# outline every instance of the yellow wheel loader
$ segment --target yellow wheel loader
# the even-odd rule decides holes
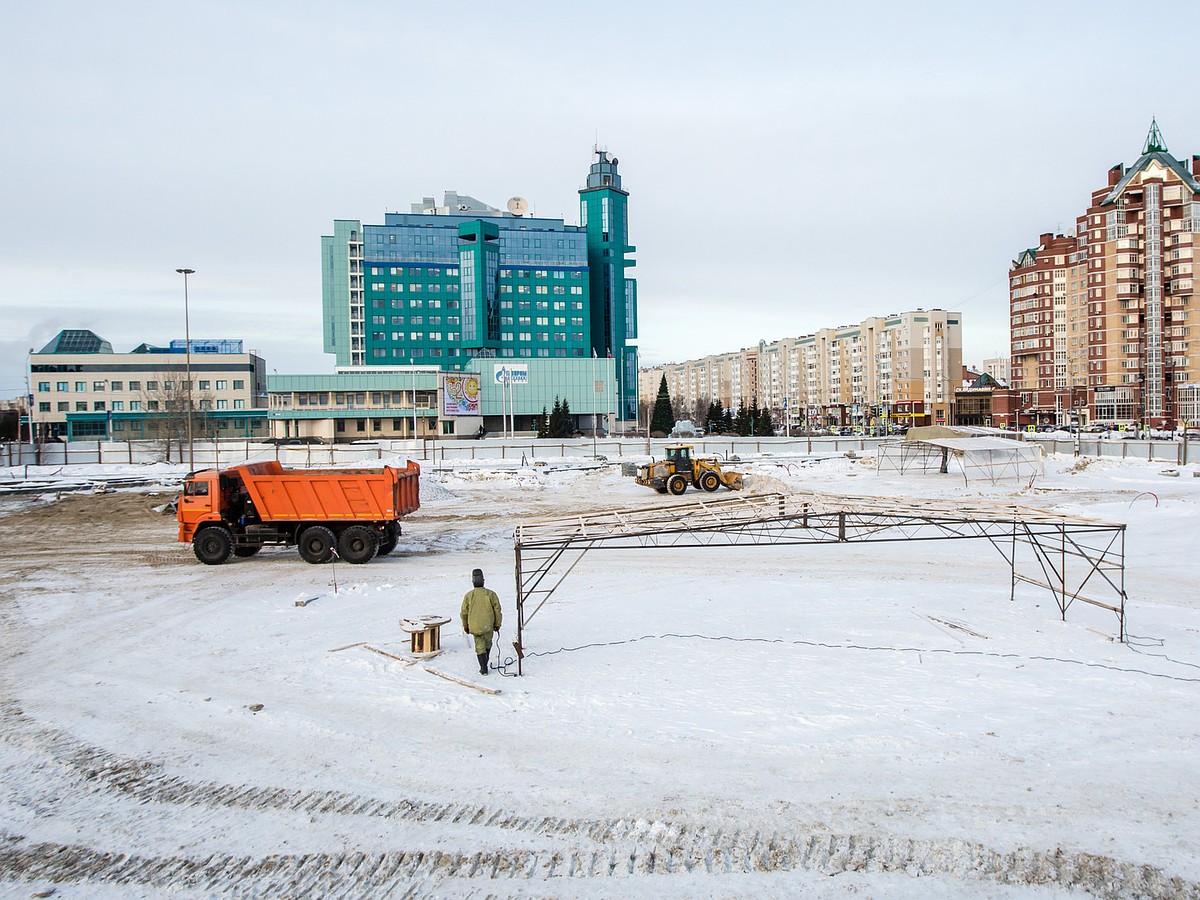
[[[689,485],[708,492],[716,491],[722,485],[731,490],[741,490],[744,485],[742,473],[723,471],[716,457],[692,457],[692,445],[679,444],[666,446],[664,459],[638,468],[636,483],[656,489],[659,493],[683,494]]]

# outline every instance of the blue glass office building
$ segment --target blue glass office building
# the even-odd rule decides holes
[[[322,237],[324,351],[335,354],[338,367],[434,365],[449,371],[462,370],[474,357],[587,359],[611,357],[618,362],[622,418],[636,417],[636,348],[627,342],[636,337],[636,289],[625,270],[633,265],[627,240],[626,192],[621,190],[616,160],[600,150],[581,196],[581,226],[558,219],[528,216],[515,197],[508,213],[456,194],[447,194],[445,205],[435,207],[431,197],[408,213],[386,213],[383,225],[365,225],[357,220],[335,220],[333,235]]]

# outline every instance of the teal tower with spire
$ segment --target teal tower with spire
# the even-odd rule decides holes
[[[636,281],[626,273],[636,264],[631,255],[637,250],[628,239],[628,192],[623,190],[617,160],[608,151],[596,148],[585,187],[580,190],[580,227],[586,231],[589,290],[591,301],[591,332],[592,351],[597,357],[612,357],[616,365],[619,419],[630,421],[637,420],[637,347],[633,342],[637,337],[637,302]]]

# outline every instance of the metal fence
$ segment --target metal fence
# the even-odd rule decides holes
[[[274,459],[289,467],[360,465],[386,457],[403,456],[429,465],[474,460],[506,461],[518,464],[557,458],[619,460],[625,458],[661,457],[669,439],[622,438],[553,440],[488,438],[481,440],[374,441],[348,444],[278,445],[242,440],[195,443],[193,455],[195,469]],[[188,449],[171,446],[169,454],[161,444],[146,442],[73,441],[38,444],[0,443],[0,466],[141,465],[164,462],[188,464]],[[870,451],[885,439],[866,437],[800,437],[698,439],[689,441],[698,455],[715,455],[726,460],[740,456],[775,455],[793,457]],[[1195,441],[1112,440],[1080,436],[1078,440],[1056,440],[1029,435],[1050,454],[1143,460],[1181,465],[1200,461]]]
[[[517,439],[469,440],[405,440],[331,444],[278,445],[239,440],[196,442],[191,456],[195,469],[274,459],[287,466],[359,464],[388,457],[403,456],[422,462],[437,463],[471,460],[499,460],[516,462],[558,458],[594,459],[601,457],[611,460],[631,457],[662,456],[664,446],[675,442],[667,439],[621,438],[599,439]],[[169,453],[160,444],[146,442],[75,441],[67,443],[53,442],[38,445],[10,443],[0,445],[0,466],[137,465],[166,462],[186,465],[189,461],[189,448],[172,446]],[[798,456],[863,451],[881,442],[878,438],[815,437],[810,440],[803,438],[726,438],[689,441],[697,454],[728,458],[741,455],[775,455]]]

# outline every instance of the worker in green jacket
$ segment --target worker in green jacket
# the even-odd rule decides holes
[[[488,675],[488,660],[493,640],[493,632],[498,634],[502,620],[502,612],[497,594],[484,586],[484,576],[481,569],[475,568],[472,573],[473,589],[467,592],[464,596],[460,614],[464,633],[473,635],[475,649],[480,668],[480,674]]]

